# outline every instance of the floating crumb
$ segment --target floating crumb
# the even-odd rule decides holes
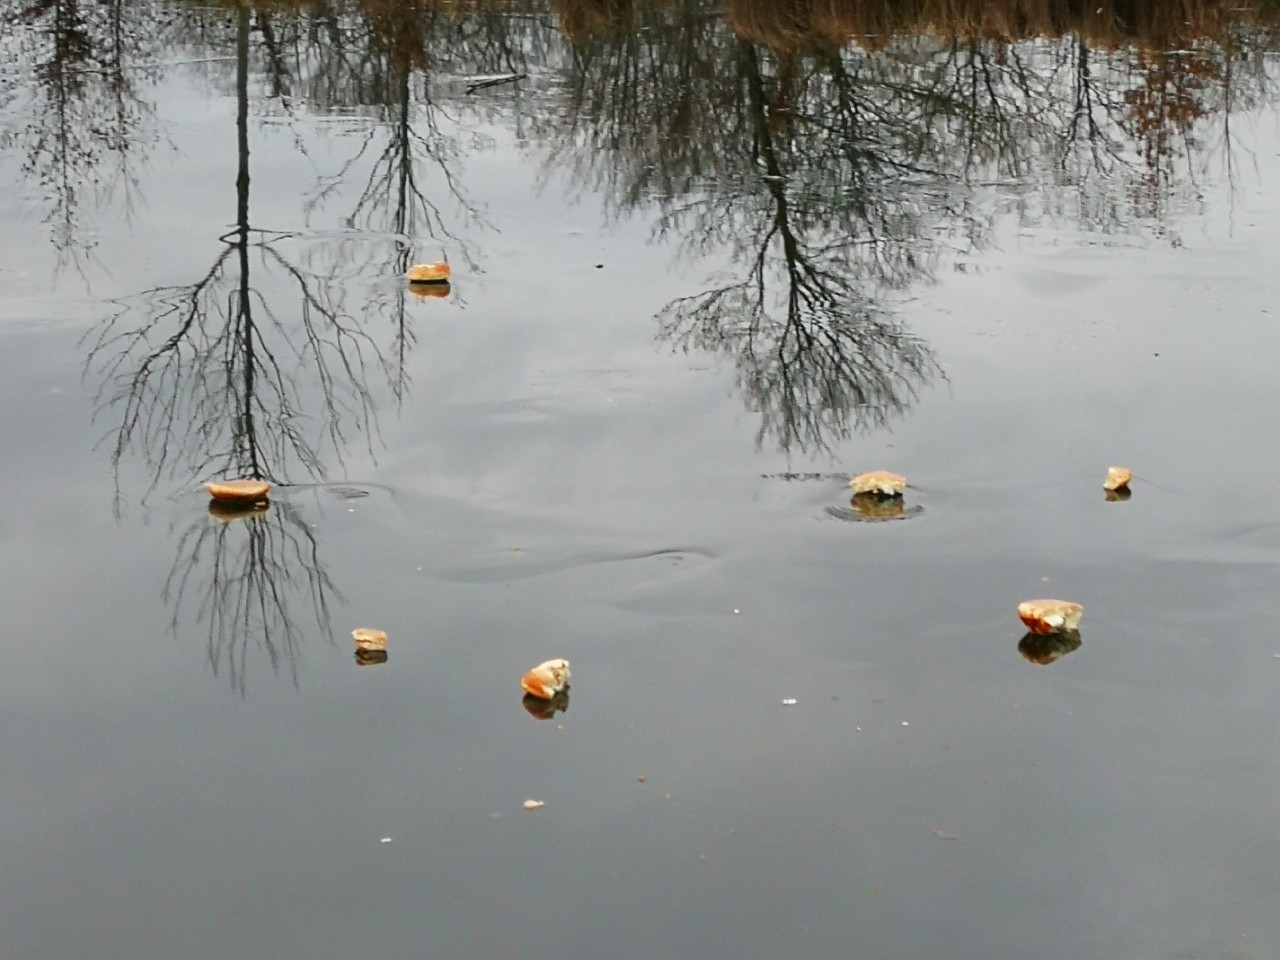
[[[389,837],[383,837],[380,842],[384,844],[392,842],[392,838],[388,836]]]
[[[637,775],[637,782],[642,783],[646,783],[646,777],[643,775]]]
[[[533,799],[528,799],[524,801],[522,805],[525,810],[534,810],[545,806],[545,801]]]
[[[796,705],[798,702],[796,698],[786,698],[782,700],[782,705]]]
[[[909,726],[909,722],[905,721],[904,721],[900,724],[904,727],[908,727]]]

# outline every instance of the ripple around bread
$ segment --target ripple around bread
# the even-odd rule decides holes
[[[720,555],[708,549],[697,547],[684,547],[628,552],[601,551],[575,554],[559,559],[540,560],[533,558],[532,551],[508,552],[503,563],[484,566],[462,567],[432,573],[439,578],[450,582],[483,584],[516,581],[592,566],[651,560],[676,559],[680,560],[692,556],[707,560],[718,560]]]
[[[825,508],[825,514],[834,519],[848,522],[871,523],[880,523],[898,520],[907,520],[915,518],[925,513],[925,508],[920,504],[906,505],[897,500],[902,510],[881,515],[854,510],[851,506],[829,506]]]

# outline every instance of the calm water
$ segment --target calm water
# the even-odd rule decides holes
[[[5,4],[0,44],[0,477],[0,606],[8,618],[0,648],[0,956],[20,958],[1062,958],[1274,958],[1279,952],[1280,510],[1276,504],[1280,272],[1280,82],[1267,29],[1244,22],[1211,36],[1145,38],[1100,34],[952,43],[944,35],[819,44],[790,13],[682,1],[655,7],[326,5],[306,9],[58,0]],[[1044,667],[1019,656],[1018,601],[1047,594],[1085,604],[1081,647]],[[905,522],[841,523],[849,475],[895,469],[911,479]],[[280,484],[266,515],[227,523],[208,515],[202,480],[261,475]],[[570,708],[545,722],[523,709],[518,676],[556,655],[574,664]],[[420,298],[401,281],[407,264],[447,258],[454,270],[447,297]],[[388,661],[357,667],[348,631],[362,625],[389,632]],[[1132,499],[1107,503],[1100,482],[1111,462],[1135,468]]]

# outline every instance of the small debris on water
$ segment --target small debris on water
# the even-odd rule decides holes
[[[932,833],[941,840],[952,841],[958,840],[958,836],[955,834],[940,828],[933,828]]]
[[[524,801],[522,805],[525,810],[534,810],[545,806],[545,801],[533,799],[528,799]]]
[[[738,608],[734,608],[733,611],[734,614],[740,614],[740,609]]]
[[[643,775],[637,775],[637,782],[642,783],[646,783],[646,777]]]
[[[785,698],[781,701],[783,705],[796,705],[798,702],[796,698]]]
[[[909,722],[905,721],[904,721],[900,724],[904,727],[908,727],[909,726]]]
[[[390,836],[381,838],[381,843],[386,844],[392,842],[392,838]]]

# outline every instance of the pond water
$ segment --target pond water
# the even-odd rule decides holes
[[[0,681],[0,956],[38,958],[830,958],[1273,958],[1279,950],[1280,515],[1272,488],[1280,453],[1266,424],[1279,406],[1280,78],[1266,6],[1183,3],[1171,28],[1156,3],[1070,5],[967,4],[990,21],[949,22],[922,0],[899,9],[765,3],[242,3],[26,1],[5,5],[0,43],[0,477],[4,673]],[[1042,595],[1084,604],[1080,642],[1046,650],[1024,643],[1017,602]],[[852,522],[848,478],[869,469],[897,470],[911,481],[899,522]],[[230,521],[210,515],[203,481],[240,475],[276,483],[267,512]],[[520,674],[552,656],[572,661],[571,703],[548,720],[524,708]],[[349,632],[364,625],[388,631],[386,662],[358,663]],[[448,288],[409,289],[406,267],[441,259],[453,267]],[[1136,471],[1131,498],[1108,501],[1100,483],[1112,463]]]

